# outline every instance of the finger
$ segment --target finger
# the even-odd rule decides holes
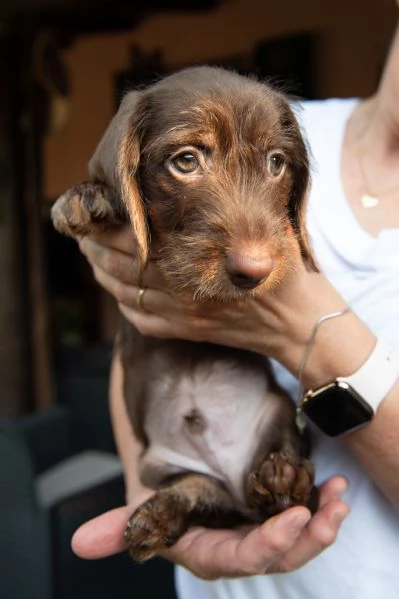
[[[145,271],[141,285],[129,285],[130,289],[124,289],[120,286],[112,278],[106,277],[107,273],[99,272],[97,280],[107,287],[113,294],[118,292],[118,296],[120,303],[141,313],[145,312],[159,314],[166,318],[171,317],[176,325],[180,321],[192,329],[210,326],[214,329],[218,323],[215,320],[215,313],[220,316],[214,303],[210,306],[203,303],[195,303],[191,296],[174,295],[168,289],[147,286],[148,281]],[[145,290],[139,303],[137,301],[140,289]]]
[[[144,305],[142,310],[137,310],[137,306],[133,309],[119,303],[119,310],[132,325],[143,335],[163,339],[173,339],[175,338],[184,339],[190,336],[185,330],[162,316],[149,312],[145,311]],[[142,299],[145,300],[145,295]]]
[[[159,270],[156,260],[150,260],[146,266],[142,274],[141,280],[141,284],[145,287],[161,290],[164,290],[168,287],[162,275]]]
[[[329,481],[328,486],[328,492],[324,493],[319,510],[312,518],[290,551],[286,553],[281,560],[276,561],[273,567],[273,571],[282,572],[292,571],[302,566],[310,560],[315,558],[325,549],[333,544],[336,538],[343,521],[349,513],[349,506],[343,501],[336,496],[340,483],[342,490],[345,490],[341,478],[341,483]]]
[[[130,225],[123,226],[112,228],[97,232],[91,235],[91,239],[101,245],[106,246],[130,255],[135,255],[137,252],[137,244]]]
[[[119,305],[119,309],[125,317],[141,334],[165,339],[170,338],[187,339],[193,341],[213,341],[215,332],[213,321],[205,316],[197,315],[193,310],[187,310],[187,306],[180,300],[164,292],[151,289],[144,289],[144,294],[140,293],[140,288],[136,288],[132,294],[133,286],[126,294],[125,298]],[[124,293],[124,289],[117,290],[118,285],[114,285],[114,289],[121,297]]]
[[[146,320],[146,316],[157,313],[159,311],[166,315],[178,312],[177,300],[172,299],[168,293],[162,291],[150,289],[126,283],[113,276],[98,266],[93,266],[94,277],[99,284],[115,298],[120,306],[121,311],[132,324]]]
[[[124,532],[128,520],[132,513],[132,508],[128,506],[124,506],[110,511],[99,516],[87,522],[77,529],[72,538],[72,548],[75,554],[84,559],[97,559],[116,554],[126,549],[124,538]]]
[[[133,255],[122,252],[101,244],[89,237],[84,237],[79,242],[80,249],[93,267],[96,266],[115,278],[128,284],[137,282],[140,277],[140,266],[138,261]]]
[[[197,576],[207,579],[214,579],[224,576],[231,577],[255,575],[265,573],[273,562],[291,548],[311,517],[310,512],[304,508],[293,508],[286,512],[269,520],[261,526],[255,528],[244,534],[242,530],[216,531],[208,531],[204,529],[196,529],[188,533],[178,541],[175,547],[165,552],[165,556],[179,563],[193,571]]]
[[[126,550],[126,545],[124,539],[124,533],[129,519],[136,508],[153,494],[153,491],[148,490],[140,493],[135,499],[134,503],[111,510],[97,517],[90,520],[78,528],[74,534],[71,542],[73,551],[80,557],[87,559],[98,559],[112,555],[120,552]]]
[[[86,257],[92,266],[96,266],[102,269],[110,275],[126,283],[137,284],[140,279],[142,286],[159,289],[163,289],[166,285],[164,280],[157,267],[156,261],[152,260],[147,264],[142,274],[136,248],[135,249],[134,244],[124,243],[125,237],[119,241],[119,234],[115,232],[107,232],[91,237],[85,236],[78,239],[79,246],[81,251]]]
[[[326,504],[334,500],[339,500],[346,491],[348,487],[348,481],[344,477],[340,476],[335,476],[328,480],[320,487],[319,492],[319,508],[323,507]]]
[[[94,276],[97,282],[117,300],[118,303],[125,305],[131,308],[139,309],[137,302],[138,294],[140,288],[124,282],[119,279],[119,278],[112,275],[100,267],[95,265],[93,269]]]
[[[276,572],[289,572],[301,567],[319,555],[323,551],[334,543],[338,534],[341,525],[343,521],[349,513],[349,507],[342,501],[334,501],[324,507],[313,517],[308,526],[291,550],[281,559],[276,561],[272,566],[271,571]]]
[[[249,535],[242,542],[237,553],[237,558],[241,561],[244,571],[248,574],[263,574],[270,571],[271,565],[287,553],[293,547],[309,521],[311,517],[309,510],[302,508],[293,508],[275,517],[268,520],[261,526],[257,528]]]

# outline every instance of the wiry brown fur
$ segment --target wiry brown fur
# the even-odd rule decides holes
[[[279,265],[267,282],[268,286],[281,280],[297,249],[294,239],[287,235],[289,223],[297,239],[302,255],[310,267],[315,267],[304,226],[305,197],[309,181],[309,163],[305,145],[292,111],[282,95],[255,81],[248,81],[247,89],[243,89],[242,80],[220,71],[212,84],[212,70],[206,78],[196,76],[197,68],[159,82],[147,91],[126,98],[125,103],[135,104],[135,110],[122,137],[118,163],[121,190],[136,230],[144,263],[148,256],[148,231],[151,235],[151,243],[163,249],[158,257],[160,267],[175,289],[191,291],[198,299],[236,299],[241,293],[224,283],[222,257],[237,240],[244,245],[247,240],[257,243],[260,251],[269,252],[277,257]],[[165,158],[185,145],[204,147],[213,164],[200,184],[171,179],[164,167]],[[272,149],[281,150],[287,159],[286,176],[275,187],[265,175],[266,152]],[[137,193],[135,173],[139,177],[141,194]],[[190,274],[194,263],[196,267],[195,281]]]
[[[91,160],[89,169],[92,181],[67,192],[55,204],[52,215],[57,229],[67,234],[90,233],[102,225],[112,226],[126,217],[134,230],[143,269],[151,253],[172,289],[204,302],[246,300],[256,294],[272,290],[281,282],[300,254],[310,270],[315,268],[304,225],[306,194],[309,182],[309,164],[305,145],[296,120],[285,96],[263,84],[219,69],[198,66],[170,76],[142,91],[127,94]],[[175,541],[191,524],[228,525],[245,517],[258,521],[291,505],[308,504],[313,482],[312,465],[305,459],[306,444],[295,429],[293,405],[274,381],[270,369],[261,357],[238,350],[180,341],[169,342],[143,337],[126,322],[120,339],[125,379],[125,397],[133,428],[144,447],[140,468],[143,479],[153,481],[159,492],[132,516],[125,536],[134,559],[144,560]],[[261,432],[257,449],[250,458],[242,483],[246,505],[239,505],[227,483],[193,472],[182,473],[177,469],[146,463],[146,453],[154,440],[148,436],[150,407],[162,377],[174,376],[173,394],[183,379],[197,376],[199,371],[211,372],[213,362],[263,377],[268,393],[264,398],[276,411],[275,421]],[[182,419],[182,434],[203,435],[208,425],[208,415],[198,406],[187,410]],[[174,155],[186,147],[197,157],[200,167],[194,174],[180,174],[171,164]],[[270,153],[278,151],[285,159],[285,169],[280,176],[272,176],[267,166]]]

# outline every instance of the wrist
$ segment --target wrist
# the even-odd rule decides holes
[[[374,348],[360,368],[350,375],[337,377],[332,381],[318,388],[308,389],[298,403],[297,422],[299,427],[303,427],[305,423],[303,418],[304,414],[317,425],[320,430],[326,434],[333,437],[345,435],[369,424],[397,381],[399,374],[399,355],[395,350],[393,346],[378,339]]]
[[[345,435],[369,424],[397,380],[399,373],[399,356],[392,346],[376,339],[365,324],[347,307],[329,312],[316,319],[309,333],[297,373],[299,382],[304,391],[297,407],[297,425],[301,431],[306,424],[305,416],[310,420],[324,433],[332,437]]]
[[[376,337],[362,321],[352,312],[347,312],[341,316],[323,324],[320,328],[315,339],[301,378],[304,388],[317,388],[340,377],[347,377],[358,371],[367,360],[376,345]]]
[[[308,343],[317,321],[328,314],[344,311],[348,305],[323,274],[303,273],[296,278],[295,285],[290,285],[280,296],[276,295],[274,309],[279,325],[279,334],[275,336],[276,341],[271,355],[269,346],[263,352],[275,358],[297,378],[307,350]],[[376,343],[376,338],[364,322],[353,312],[349,311],[338,317],[324,322],[317,332],[310,352],[301,376],[301,381],[305,388],[316,388],[329,382],[340,376],[348,376],[356,372],[367,359]],[[270,347],[270,334],[265,341]]]

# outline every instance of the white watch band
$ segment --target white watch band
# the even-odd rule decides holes
[[[352,375],[347,377],[338,377],[336,380],[340,382],[346,382],[368,403],[375,413],[399,377],[399,353],[391,346],[377,339],[376,345],[371,354],[361,368]]]

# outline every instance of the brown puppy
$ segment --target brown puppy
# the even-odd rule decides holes
[[[127,94],[89,164],[91,183],[84,183],[62,195],[51,211],[56,229],[70,235],[85,234],[129,220],[135,234],[143,267],[151,253],[172,289],[205,302],[243,301],[277,287],[300,252],[308,267],[315,269],[303,224],[309,169],[307,151],[295,118],[285,96],[263,84],[220,69],[196,66],[172,75],[141,91]],[[142,336],[126,321],[119,340],[124,369],[125,397],[135,436],[144,444],[139,467],[142,482],[158,491],[135,512],[127,525],[126,540],[133,558],[142,561],[171,545],[192,525],[231,526],[247,519],[258,522],[293,505],[309,505],[313,487],[313,470],[307,456],[307,444],[296,428],[294,404],[276,384],[267,359],[256,354],[204,343],[158,340]]]

